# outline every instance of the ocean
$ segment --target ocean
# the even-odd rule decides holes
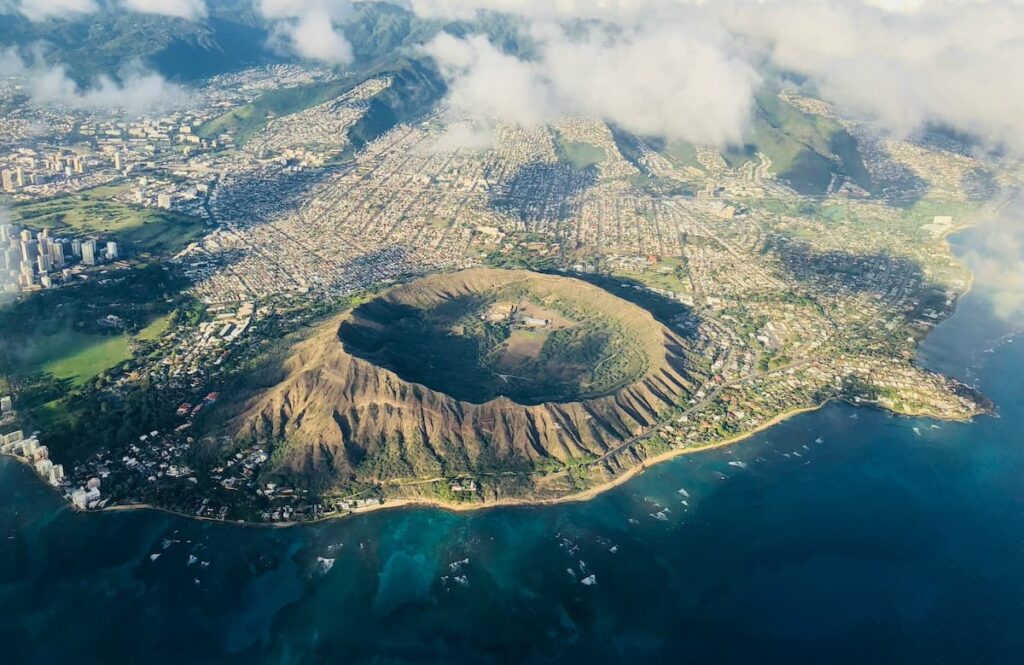
[[[432,508],[396,509],[307,526],[277,528],[196,521],[153,510],[76,514],[20,463],[0,458],[0,661],[7,663],[138,663],[651,662],[1016,663],[1024,648],[1024,333],[992,311],[990,286],[980,281],[921,347],[922,363],[975,384],[995,401],[1000,414],[963,425],[892,416],[882,411],[833,403],[727,448],[678,457],[588,502],[538,507],[510,507],[455,514]]]

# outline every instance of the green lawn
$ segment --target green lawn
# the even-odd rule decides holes
[[[680,279],[674,272],[668,273],[664,273],[644,270],[639,272],[627,271],[617,271],[612,274],[634,280],[650,287],[668,290],[677,293],[686,293],[689,289],[689,284]]]
[[[907,222],[915,227],[925,223],[931,222],[934,216],[944,215],[953,216],[955,225],[970,223],[975,220],[983,210],[983,206],[975,202],[970,202],[940,199],[932,196],[926,196],[913,204],[903,215]]]
[[[184,249],[187,245],[200,239],[204,232],[204,225],[202,221],[188,216],[162,211],[162,214],[149,215],[142,223],[117,235],[123,241],[142,250],[155,254],[172,255]]]
[[[171,315],[167,314],[156,319],[150,323],[136,334],[137,339],[145,341],[153,341],[159,339],[169,329],[171,322]]]
[[[20,358],[18,364],[25,370],[49,373],[59,379],[68,379],[78,385],[131,357],[129,337],[124,335],[113,335],[109,336],[91,335],[73,331],[64,331],[51,335],[39,336],[28,349],[28,353]]]
[[[581,170],[597,165],[606,160],[607,156],[603,148],[589,143],[565,141],[559,139],[556,143],[556,152],[560,161],[570,164],[575,168]]]
[[[675,140],[668,142],[665,146],[664,151],[682,165],[694,168],[703,171],[704,167],[700,162],[697,156],[697,151],[693,144],[682,140]]]
[[[131,357],[130,335],[95,335],[72,331],[63,331],[57,334],[40,336],[34,340],[17,364],[22,370],[46,372],[58,379],[70,379],[76,386]],[[171,314],[157,318],[135,335],[136,339],[147,341],[158,340],[171,325]]]
[[[76,195],[65,196],[14,206],[9,211],[13,222],[37,228],[66,229],[73,233],[96,233],[112,235],[116,240],[140,251],[161,254],[175,253],[200,236],[203,230],[202,220],[169,211],[140,207],[115,201],[111,198],[123,190],[124,186],[109,186],[86,191]]]

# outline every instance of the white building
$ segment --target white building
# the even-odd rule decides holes
[[[90,266],[96,265],[96,244],[95,240],[89,240],[81,244],[82,259],[83,263]]]

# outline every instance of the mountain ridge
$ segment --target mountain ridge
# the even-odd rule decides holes
[[[322,324],[311,337],[295,346],[282,366],[283,381],[235,406],[225,428],[236,442],[275,444],[276,474],[319,479],[327,485],[385,481],[397,477],[480,472],[496,466],[504,469],[566,463],[598,456],[653,426],[701,384],[686,358],[689,342],[653,319],[648,312],[583,282],[516,271],[477,269],[418,281],[449,285],[455,280],[476,289],[475,280],[505,275],[557,281],[555,290],[572,289],[589,303],[619,307],[643,336],[650,363],[641,377],[609,395],[565,403],[520,404],[503,395],[481,403],[468,402],[401,377],[395,372],[348,353],[338,339],[337,329],[354,315],[351,310]]]

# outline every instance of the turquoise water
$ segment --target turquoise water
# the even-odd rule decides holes
[[[1000,416],[965,425],[904,418],[838,404],[803,415],[728,449],[677,458],[587,503],[454,514],[432,509],[389,511],[319,525],[281,529],[198,522],[148,510],[76,515],[23,466],[0,459],[0,661],[7,663],[126,662],[681,662],[1020,662],[1024,638],[1024,337],[1010,342],[1013,326],[992,316],[982,284],[928,340],[921,353],[926,364],[976,383],[998,404]],[[667,507],[664,521],[652,516]]]

